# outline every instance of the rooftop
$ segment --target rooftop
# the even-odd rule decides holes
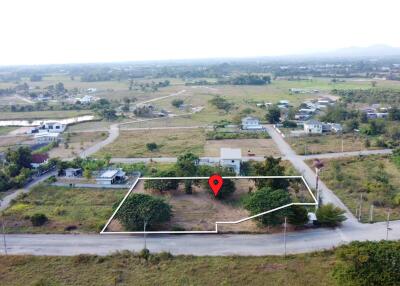
[[[242,159],[241,153],[241,149],[239,148],[221,148],[220,151],[220,158],[223,159]]]

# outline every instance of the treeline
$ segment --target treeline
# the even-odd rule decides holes
[[[341,100],[346,103],[366,103],[370,104],[379,103],[384,103],[392,105],[396,105],[396,106],[400,104],[400,90],[392,89],[351,89],[341,90],[333,89],[332,93],[341,97]]]

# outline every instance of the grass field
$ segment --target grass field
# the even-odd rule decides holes
[[[116,141],[104,148],[95,155],[101,157],[105,154],[109,154],[113,157],[152,157],[171,156],[175,157],[186,152],[191,152],[197,155],[202,155],[204,152],[205,134],[203,129],[190,129],[186,130],[155,130],[133,131],[121,131],[119,136]],[[154,151],[147,150],[146,143],[156,142],[159,147]]]
[[[321,135],[297,137],[285,137],[286,140],[296,152],[296,153],[301,155],[308,154],[332,153],[339,152],[358,151],[370,149],[380,149],[375,147],[365,147],[365,139],[359,136],[350,134],[337,135],[333,134],[328,134],[326,135]],[[342,143],[342,138],[343,140],[343,146]]]
[[[249,154],[253,154],[256,156],[276,156],[280,155],[280,153],[272,139],[227,139],[223,140],[207,140],[204,147],[204,154],[207,156],[214,156],[216,157],[220,156],[220,148],[240,148],[242,152],[242,156],[248,156]]]
[[[68,149],[65,145],[60,143],[58,147],[52,149],[49,153],[50,157],[69,158],[77,156],[80,152],[89,147],[100,141],[104,140],[108,136],[108,132],[84,132],[74,133],[76,132],[65,133],[62,135],[64,142],[68,142]]]
[[[387,156],[370,156],[358,158],[359,157],[338,159],[324,160],[325,166],[321,173],[321,178],[326,185],[335,192],[345,205],[355,214],[361,200],[362,203],[361,216],[363,222],[369,222],[369,217],[371,205],[374,205],[374,221],[382,221],[386,220],[388,208],[391,213],[390,218],[393,220],[400,219],[400,206],[393,204],[393,197],[400,192],[400,171],[391,161]],[[386,187],[382,188],[381,180],[388,180],[392,187]],[[307,163],[311,165],[312,161]]]
[[[65,188],[42,185],[38,185],[27,195],[19,198],[5,211],[4,216],[6,227],[6,231],[12,233],[64,233],[66,227],[75,227],[74,232],[96,232],[100,231],[101,226],[106,223],[107,219],[111,216],[113,204],[119,201],[127,191],[125,190],[114,190]],[[42,226],[36,227],[32,226],[29,217],[36,213],[43,213],[48,217],[49,221]]]
[[[245,257],[232,256],[218,257],[170,256],[166,254],[153,255],[147,260],[129,252],[124,252],[103,257],[93,256],[58,257],[54,256],[0,256],[0,276],[3,284],[8,286],[27,285],[74,285],[78,286],[139,285],[269,285],[280,285],[303,286],[307,285],[324,286],[335,285],[331,272],[335,259],[333,252],[324,252],[300,255],[290,255],[285,258],[277,256]]]
[[[0,136],[5,135],[6,135],[10,132],[16,129],[16,127],[5,127],[1,126],[0,129]]]
[[[91,114],[94,112],[87,110],[80,111],[76,110],[69,110],[61,111],[63,110],[59,111],[44,111],[22,112],[1,112],[0,115],[0,120],[17,120],[19,119],[24,120],[47,119],[61,119],[79,116]]]

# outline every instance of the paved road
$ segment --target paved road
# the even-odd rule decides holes
[[[186,90],[183,90],[179,91],[175,93],[173,93],[169,95],[156,98],[140,102],[136,103],[137,104],[144,104],[160,100],[171,97],[177,96],[182,94],[186,92]]]
[[[119,134],[119,124],[112,124],[110,127],[108,137],[104,140],[97,143],[81,152],[80,155],[81,158],[85,158],[97,152],[105,146],[113,142],[118,138]]]
[[[382,149],[378,150],[367,150],[359,151],[345,152],[331,153],[317,154],[301,156],[302,160],[307,160],[319,158],[317,159],[328,159],[335,158],[348,157],[361,156],[385,154],[390,154],[392,153],[392,149]]]
[[[147,247],[153,252],[169,251],[173,254],[210,255],[280,255],[284,253],[283,237],[282,233],[270,235],[266,234],[248,235],[241,234],[223,235],[218,234],[212,235],[147,235]],[[12,254],[55,255],[75,255],[84,253],[89,254],[106,255],[119,250],[131,250],[140,251],[144,245],[142,236],[114,235],[71,235],[41,234],[37,235],[31,234],[16,234],[14,235],[6,235],[7,247],[7,253]],[[332,248],[353,240],[381,240],[386,238],[386,223],[381,223],[360,225],[353,227],[345,226],[339,229],[315,229],[287,234],[287,253],[303,253]],[[390,223],[393,230],[389,232],[389,238],[400,238],[400,221]],[[0,253],[5,252],[0,246]]]
[[[275,129],[271,124],[266,126],[267,131],[273,140],[276,144],[282,155],[288,160],[289,160],[297,171],[302,174],[310,186],[315,188],[316,176],[312,169],[304,162],[302,156],[297,155],[289,145]],[[334,193],[320,180],[319,187],[321,191],[321,198],[324,203],[332,203],[337,206],[345,210],[346,212],[345,214],[348,219],[345,222],[345,224],[359,224],[355,217],[350,211]]]
[[[31,182],[27,184],[24,188],[18,189],[6,196],[1,200],[0,211],[2,211],[8,207],[11,201],[12,200],[17,198],[19,194],[24,193],[28,193],[32,188],[34,186],[52,176],[56,175],[57,171],[53,171],[38,177],[34,178]]]

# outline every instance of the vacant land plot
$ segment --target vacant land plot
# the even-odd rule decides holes
[[[80,152],[93,145],[103,140],[108,136],[108,132],[80,132],[78,133],[72,132],[70,133],[63,133],[63,139],[64,143],[55,148],[51,149],[49,153],[50,157],[69,158],[77,156]]]
[[[373,221],[382,221],[386,220],[388,209],[391,213],[390,218],[393,220],[400,219],[400,207],[395,201],[395,197],[400,194],[400,171],[387,156],[370,156],[366,157],[359,157],[338,159],[324,160],[325,167],[321,173],[321,178],[338,196],[356,216],[361,202],[361,218],[363,222],[370,222],[370,212],[373,205]],[[312,164],[312,162],[307,163]]]
[[[0,136],[9,134],[11,132],[17,129],[15,128],[17,127],[7,127],[1,126],[0,129]]]
[[[70,231],[77,232],[98,232],[111,214],[113,205],[121,199],[127,190],[116,190],[64,188],[44,185],[39,185],[33,189],[30,193],[17,199],[5,212],[3,217],[5,220],[7,232],[16,233],[61,233]],[[43,226],[32,226],[30,219],[31,215],[41,213],[47,216],[49,220]]]
[[[193,194],[185,194],[183,183],[179,184],[178,190],[170,190],[162,193],[144,188],[144,181],[139,181],[135,187],[133,193],[143,193],[162,198],[171,206],[173,215],[169,222],[154,227],[156,231],[166,230],[171,231],[181,230],[194,231],[211,231],[215,230],[215,222],[220,221],[236,221],[250,216],[250,212],[244,208],[243,203],[250,191],[255,191],[254,180],[242,179],[233,180],[235,187],[235,192],[226,198],[221,200],[215,198],[208,186],[207,180],[199,180],[198,184],[193,185]],[[256,220],[248,220],[238,224],[226,224],[218,226],[219,231],[226,232],[243,232],[248,233],[271,232],[280,232],[282,228],[279,226],[275,228],[271,228],[258,224]],[[296,184],[296,192],[290,188],[291,193],[294,201],[308,202],[312,202],[312,199],[304,185],[300,186]],[[114,220],[106,231],[119,231],[124,230],[117,220]]]
[[[175,157],[187,152],[191,152],[197,155],[202,155],[204,152],[205,134],[203,129],[189,129],[175,130],[161,129],[159,130],[127,131],[121,131],[120,135],[116,141],[102,149],[100,152],[96,153],[96,156],[102,156],[105,154],[109,154],[113,157],[153,157],[170,156]],[[150,151],[146,148],[146,144],[154,142],[158,145],[157,150]]]
[[[254,155],[257,156],[278,156],[280,153],[272,139],[226,139],[224,140],[207,140],[204,147],[204,152],[205,156],[220,156],[220,148],[240,148],[242,151],[242,156]]]
[[[333,153],[337,152],[358,151],[369,149],[378,149],[375,147],[365,147],[365,139],[359,136],[355,135],[351,135],[347,134],[341,135],[327,134],[329,135],[320,135],[300,137],[285,137],[286,140],[298,154],[302,155],[307,154]]]
[[[24,120],[47,119],[61,119],[79,116],[85,115],[92,114],[92,111],[84,110],[85,111],[71,110],[64,111],[60,110],[62,111],[44,111],[22,112],[1,112],[0,115],[0,120],[17,120],[19,119]]]
[[[297,255],[290,255],[285,258],[277,256],[247,257],[228,256],[224,257],[208,257],[155,255],[147,261],[137,255],[127,252],[104,257],[92,256],[58,257],[54,256],[0,256],[0,276],[4,285],[14,286],[21,285],[89,285],[105,286],[112,285],[262,285],[266,286],[284,285],[301,286],[305,285],[328,286],[336,285],[330,273],[335,261],[333,252],[325,252]]]
[[[26,135],[18,135],[16,136],[12,136],[0,137],[0,150],[4,151],[5,150],[11,147],[18,145],[24,145],[28,144],[33,143],[33,139]]]

